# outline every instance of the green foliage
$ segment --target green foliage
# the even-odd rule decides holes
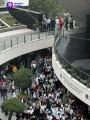
[[[25,88],[29,87],[29,89],[32,83],[32,79],[31,81],[32,74],[33,75],[31,70],[27,68],[21,67],[20,69],[16,71],[13,75],[13,79],[15,83],[15,87],[16,86],[23,89],[24,88]]]
[[[15,113],[23,111],[25,108],[24,102],[23,104],[19,99],[15,98],[12,98],[5,101],[5,102],[1,104],[1,108],[3,108],[3,111],[6,112]]]
[[[21,99],[28,98],[28,95],[25,93],[22,92],[18,94],[18,97]]]
[[[60,4],[59,0],[44,0],[46,1],[42,0],[30,0],[30,8],[33,10],[38,11],[44,13],[47,17],[54,16],[55,16],[59,13],[64,11],[64,9]]]
[[[35,26],[37,28],[41,29],[41,23],[37,20],[35,24],[32,25]]]
[[[70,101],[68,101],[68,97],[66,93],[65,95],[63,95],[62,99],[62,103],[65,104],[66,104]]]

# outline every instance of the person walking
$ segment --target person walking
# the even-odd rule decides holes
[[[65,20],[65,27],[67,31],[68,29],[68,17],[66,15]]]
[[[49,33],[50,35],[50,29],[51,19],[49,17],[47,20],[47,30]]]
[[[59,21],[59,25],[62,30],[63,22],[63,21],[60,17]]]
[[[54,34],[55,28],[55,20],[52,16],[51,21],[51,28],[52,34]]]
[[[70,29],[73,29],[73,17],[71,15],[70,22]]]
[[[45,15],[43,15],[42,24],[42,30],[43,32],[46,31],[46,22],[47,20]]]

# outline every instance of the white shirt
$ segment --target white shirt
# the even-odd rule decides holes
[[[33,98],[36,98],[37,97],[35,91],[33,94]]]
[[[53,116],[57,116],[57,113],[56,108],[52,108],[51,106],[52,114]]]
[[[71,116],[73,113],[73,109],[71,109],[70,112]]]
[[[60,96],[60,93],[57,92],[56,94],[56,98]]]
[[[48,120],[53,120],[53,119],[52,115],[47,115]]]
[[[65,120],[65,117],[63,115],[62,120]]]
[[[55,19],[56,24],[59,24],[59,19]]]
[[[34,108],[30,109],[29,113],[32,115],[34,111],[33,109]]]
[[[51,22],[51,20],[49,19],[47,19],[47,24],[50,24]]]
[[[36,63],[33,63],[32,65],[35,69],[36,67]]]
[[[61,112],[60,112],[62,116],[64,113],[64,107],[63,107],[61,108],[60,109]]]
[[[44,111],[46,107],[45,105],[41,105],[40,108],[40,113],[44,112]]]
[[[52,94],[50,93],[49,92],[48,97],[52,97]]]
[[[37,86],[39,84],[38,77],[36,77],[36,81],[35,79]]]
[[[16,97],[16,93],[13,93],[13,98]]]
[[[58,105],[61,101],[61,99],[57,98],[59,99],[55,99],[55,100]]]
[[[32,109],[30,109],[25,112],[28,113],[33,114],[34,110]]]
[[[43,80],[45,77],[45,75],[44,74],[40,74],[40,78]]]

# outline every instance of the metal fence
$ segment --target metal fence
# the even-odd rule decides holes
[[[64,68],[67,72],[68,73],[70,74],[72,78],[74,78],[80,82],[81,83],[88,87],[90,87],[90,75],[89,75],[83,71],[79,69],[74,66],[63,57],[59,52],[56,46],[59,39],[60,40],[62,37],[61,32],[58,36],[57,34],[57,37],[55,37],[54,47],[54,51],[57,59],[61,65],[63,70]],[[65,38],[67,39],[66,35]],[[78,39],[80,38],[75,38]]]
[[[0,52],[1,52],[8,49],[13,47],[24,43],[24,44],[32,41],[44,39],[48,37],[54,37],[55,33],[55,31],[53,32],[51,31],[49,32],[45,30],[46,31],[35,31],[28,33],[23,34],[14,36],[11,36],[11,39],[10,37],[6,39],[4,39],[4,40],[0,42]]]

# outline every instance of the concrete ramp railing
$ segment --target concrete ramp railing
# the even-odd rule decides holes
[[[27,53],[39,50],[45,48],[52,47],[53,45],[54,39],[54,35],[50,34],[52,33],[48,34],[48,32],[43,32],[35,31],[33,32],[24,33],[26,32],[22,33],[24,34],[19,34],[12,36],[7,37],[7,39],[5,39],[1,42],[0,43],[0,65],[1,65],[6,62],[17,57]]]
[[[25,43],[30,42],[36,40],[44,39],[48,37],[52,37],[50,36],[54,37],[54,34],[50,34],[46,31],[47,32],[34,31],[32,32],[20,34],[17,34],[17,35],[10,38],[10,36],[6,39],[0,42],[0,52],[2,52],[12,47]]]
[[[15,26],[13,27],[0,29],[0,33],[11,31],[16,30],[22,29],[26,29],[27,27],[27,25],[21,25],[19,26]]]

